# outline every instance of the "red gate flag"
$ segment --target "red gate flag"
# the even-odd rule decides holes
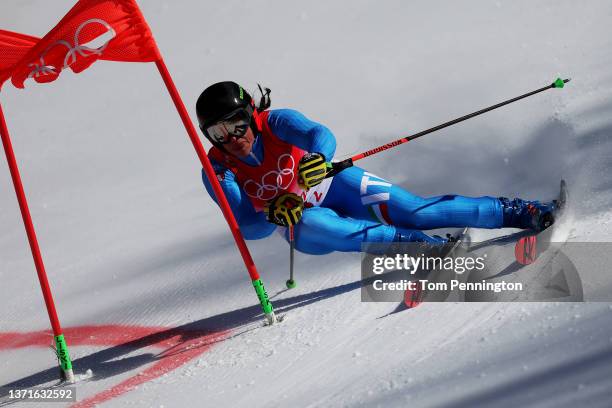
[[[76,73],[82,72],[98,59],[128,62],[153,62],[158,60],[160,55],[149,28],[135,0],[80,0],[57,25],[34,46],[26,54],[12,69],[11,80],[16,87],[23,88],[25,79],[34,78],[39,84],[56,80],[62,70],[69,67]]]
[[[5,81],[12,76],[12,69],[26,54],[40,39],[35,37],[3,30],[0,29],[0,88]]]
[[[16,87],[23,88],[26,79],[33,78],[40,83],[55,81],[63,69],[70,67],[76,74],[86,69],[98,59],[129,62],[155,62],[206,174],[212,186],[244,262],[261,305],[269,324],[277,322],[273,308],[234,215],[184,104],[153,38],[152,34],[135,0],[79,0],[63,19],[41,40],[18,34],[0,44],[0,49],[4,46],[12,51],[6,51],[6,55],[12,55],[11,60],[0,61],[0,73],[0,79],[9,77]],[[9,164],[40,281],[58,347],[58,356],[65,356],[61,363],[64,372],[72,374],[67,349],[55,311],[43,264],[16,163],[0,107],[0,133]],[[13,65],[19,43],[29,38],[36,43]],[[60,350],[60,337],[63,345]]]

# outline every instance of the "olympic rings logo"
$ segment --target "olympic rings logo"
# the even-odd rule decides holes
[[[110,24],[101,19],[94,18],[86,21],[79,26],[76,31],[74,37],[74,47],[67,40],[60,40],[49,46],[42,54],[38,63],[32,63],[28,65],[32,70],[27,78],[38,77],[42,75],[57,75],[55,68],[47,65],[44,59],[51,49],[57,46],[64,46],[68,50],[63,62],[63,69],[67,68],[77,61],[77,54],[86,57],[93,55],[101,55],[108,45],[111,40],[116,37],[116,33]],[[92,48],[79,44],[79,36],[82,30],[87,26],[93,24],[101,24],[107,31],[103,35],[110,35],[110,38],[104,44],[97,48]]]
[[[294,158],[289,154],[283,154],[278,158],[277,165],[277,170],[270,171],[263,175],[261,179],[261,183],[252,180],[248,180],[244,183],[243,188],[249,197],[265,201],[275,198],[278,195],[279,191],[288,189],[292,184],[295,176],[294,172],[295,164]],[[289,166],[283,166],[284,163]]]

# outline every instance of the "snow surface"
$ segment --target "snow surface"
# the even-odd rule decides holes
[[[606,303],[528,303],[428,304],[383,318],[396,305],[359,302],[359,254],[296,257],[297,289],[283,292],[288,266],[288,246],[277,236],[248,244],[276,307],[288,317],[279,325],[260,329],[255,295],[222,216],[202,187],[197,158],[154,65],[99,62],[78,76],[66,71],[53,85],[28,84],[23,92],[6,83],[0,95],[63,327],[110,324],[231,330],[229,335],[195,360],[102,404],[106,406],[356,407],[367,406],[612,406],[612,306]],[[558,76],[573,77],[567,89],[549,91],[363,161],[365,168],[423,195],[448,193],[552,198],[562,176],[569,182],[572,213],[565,232],[570,241],[611,242],[612,96],[612,1],[446,1],[221,2],[185,0],[139,2],[191,114],[198,94],[212,82],[231,79],[255,90],[257,81],[272,88],[273,107],[293,107],[330,127],[338,138],[339,159],[546,84]],[[7,167],[0,164],[0,332],[47,330],[49,325]],[[42,36],[72,7],[73,0],[1,0],[0,28]],[[93,371],[94,377],[78,385],[79,399],[87,398],[147,368],[146,349],[119,356],[109,370],[108,363],[91,358],[75,372]],[[43,347],[0,351],[0,386],[55,368],[54,356]],[[104,348],[79,346],[70,348],[75,361]],[[612,278],[598,281],[599,290],[612,290]],[[474,238],[491,236],[487,230]]]

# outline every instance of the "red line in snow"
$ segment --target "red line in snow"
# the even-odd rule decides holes
[[[159,360],[149,367],[133,376],[112,387],[73,405],[72,407],[84,408],[91,407],[119,396],[133,389],[139,385],[152,380],[174,370],[207,351],[217,342],[227,337],[229,330],[217,331],[200,330],[196,329],[110,325],[103,326],[83,326],[63,329],[70,346],[119,346],[137,349],[148,347],[152,347],[164,350],[158,356]],[[0,333],[0,350],[33,347],[46,347],[50,345],[53,339],[52,331],[27,332],[29,333],[9,332]]]

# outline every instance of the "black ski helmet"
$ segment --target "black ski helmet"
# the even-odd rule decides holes
[[[196,109],[199,125],[202,132],[207,127],[219,120],[232,113],[241,109],[253,109],[252,99],[248,92],[235,82],[226,81],[213,84],[204,90],[199,97],[196,104]]]
[[[245,110],[251,118],[250,126],[256,134],[258,130],[254,118],[258,111],[266,110],[271,104],[269,88],[258,86],[262,96],[258,105],[255,105],[251,96],[248,92],[237,83],[230,81],[223,81],[211,85],[204,90],[199,97],[196,103],[196,111],[200,128],[206,137],[216,146],[224,150],[222,146],[210,139],[205,129],[219,120],[230,116],[234,113],[241,110]]]

